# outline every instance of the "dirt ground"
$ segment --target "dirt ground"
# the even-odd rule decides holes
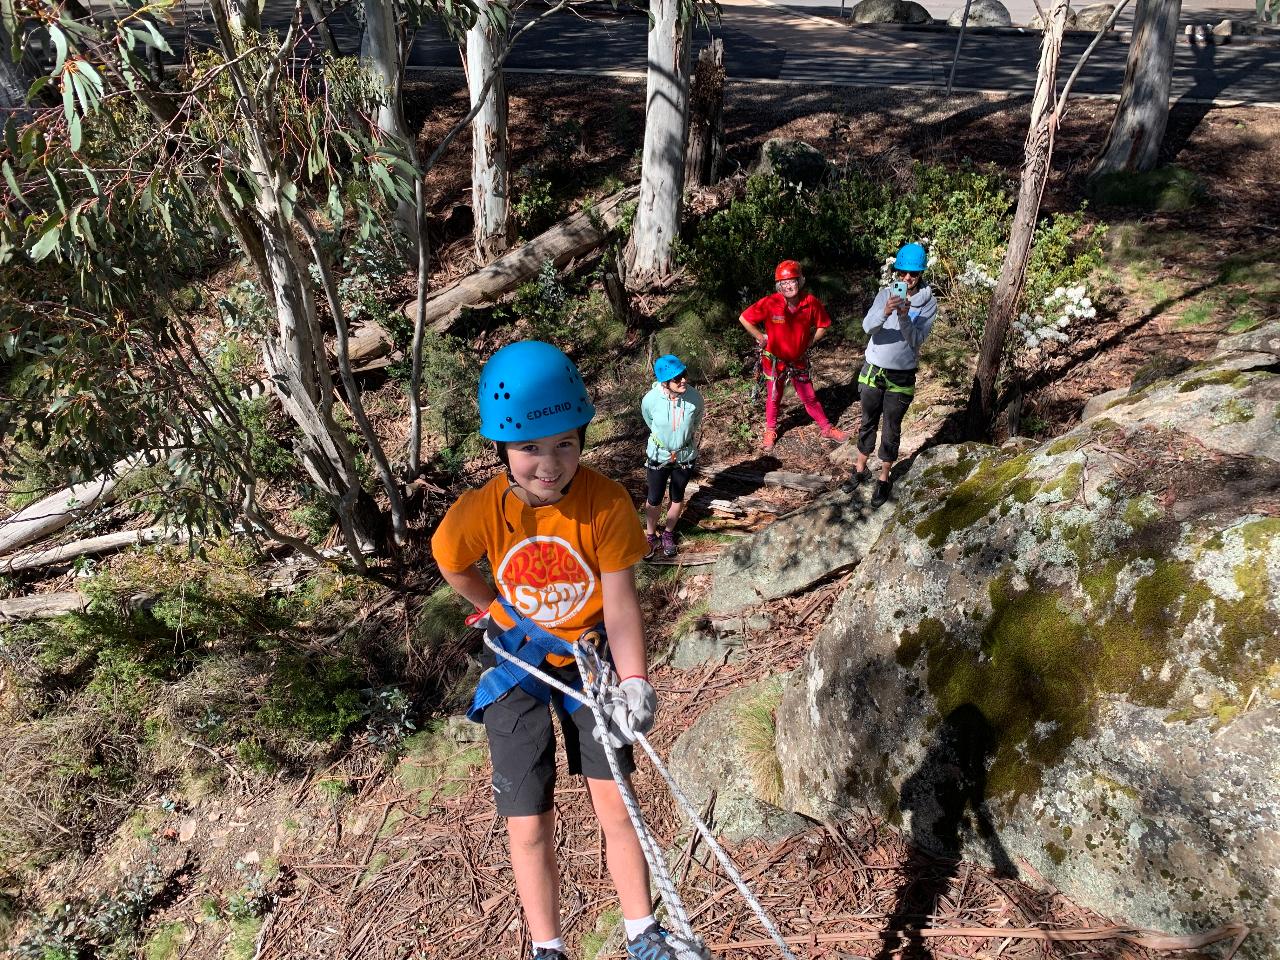
[[[85,860],[49,871],[43,884],[46,903],[77,890],[102,889],[149,857],[169,864],[169,890],[149,926],[173,925],[182,959],[339,957],[451,960],[529,954],[511,882],[503,833],[490,802],[487,765],[452,764],[475,748],[459,742],[430,789],[389,771],[370,748],[302,780],[230,775],[224,793],[188,797],[175,810],[150,797],[146,817]],[[1127,384],[1154,356],[1200,359],[1233,324],[1245,302],[1260,321],[1277,316],[1275,273],[1280,206],[1275,157],[1280,154],[1280,113],[1250,108],[1210,109],[1198,105],[1174,108],[1165,147],[1168,158],[1204,177],[1209,200],[1188,214],[1094,213],[1114,225],[1108,254],[1115,280],[1094,328],[1063,353],[1046,357],[1025,398],[1023,423],[1048,436],[1070,427],[1091,395]],[[1108,921],[1079,909],[1022,863],[1016,877],[920,855],[887,825],[867,819],[823,826],[774,846],[751,841],[730,851],[786,933],[807,939],[795,948],[801,957],[1145,957],[1153,954],[1116,940],[1067,944],[1015,937],[876,938],[875,930],[920,926],[1102,927]],[[727,173],[741,173],[769,135],[803,138],[838,163],[880,169],[917,159],[990,164],[1016,176],[1026,124],[1026,99],[962,95],[948,100],[884,90],[815,90],[729,84],[726,106]],[[579,195],[635,178],[643,129],[643,85],[602,79],[509,79],[514,169],[559,163],[576,172]],[[796,666],[841,584],[771,605],[775,630],[755,638],[747,663],[654,671],[665,707],[657,745],[665,755],[679,731],[713,703],[743,683]],[[613,899],[599,836],[582,786],[562,775],[556,799],[566,934],[575,957],[598,947]],[[676,870],[698,930],[722,957],[774,956],[757,924],[703,851],[681,860]],[[703,453],[705,462],[819,474],[837,483],[846,468],[792,399],[776,453],[763,458],[711,417]],[[463,135],[429,175],[433,235],[442,261],[436,285],[469,271],[469,140]],[[1059,136],[1045,210],[1074,209],[1081,199],[1077,186],[1110,121],[1111,102],[1075,101]],[[696,616],[710,577],[694,566],[679,576],[662,567],[645,572],[645,599],[655,649],[662,649],[680,620]],[[828,413],[850,432],[858,426],[854,379],[861,357],[859,343],[824,346],[815,359],[815,379]],[[926,373],[905,434],[904,454],[947,439],[965,391]],[[444,81],[409,88],[410,122],[421,127],[421,147],[433,146],[465,108],[463,88]],[[206,905],[253,877],[266,885],[274,907],[264,923],[229,924]],[[674,808],[651,768],[642,762],[636,786],[660,840],[669,846],[682,834]],[[641,491],[640,438],[622,437],[592,452],[590,460]],[[730,483],[726,489],[774,500],[782,510],[804,501],[804,493]],[[377,628],[406,631],[410,605],[390,605]],[[1224,276],[1222,264],[1243,254],[1262,273]],[[711,556],[728,533],[688,546]],[[736,525],[738,534],[769,519],[758,515]],[[474,483],[491,467],[476,465],[463,478]],[[617,942],[605,942],[603,955],[616,955]]]

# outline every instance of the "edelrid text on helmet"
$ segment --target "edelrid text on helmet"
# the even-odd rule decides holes
[[[786,280],[803,278],[803,271],[800,263],[793,260],[784,260],[779,263],[775,270],[775,282]]]
[[[927,252],[922,244],[913,242],[904,245],[899,249],[893,265],[893,269],[912,272],[923,272],[927,265]]]
[[[668,354],[660,357],[654,363],[654,371],[655,379],[661,383],[666,383],[685,372],[686,366],[677,356]]]
[[[528,340],[511,344],[495,353],[481,371],[478,393],[481,435],[490,440],[508,442],[542,438],[585,426],[594,416],[595,410],[576,366],[562,351],[547,342]]]

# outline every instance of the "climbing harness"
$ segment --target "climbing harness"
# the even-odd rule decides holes
[[[857,376],[859,383],[870,387],[908,396],[913,396],[915,391],[914,385],[904,386],[893,383],[888,377],[888,372],[883,368],[867,363],[865,370]]]
[[[571,644],[554,636],[535,623],[519,615],[506,601],[499,598],[505,611],[516,624],[494,641],[485,631],[485,644],[509,667],[550,687],[538,698],[547,703],[553,689],[568,702],[589,707],[596,721],[595,737],[602,742],[611,771],[674,929],[668,939],[682,960],[711,960],[706,946],[694,932],[658,842],[644,823],[638,804],[619,765],[615,748],[611,742],[609,712],[625,703],[625,697],[618,688],[616,672],[602,656],[598,644],[579,642]],[[677,802],[686,820],[705,842],[786,959],[797,960],[773,920],[749,888],[737,869],[681,790],[647,738],[637,731],[629,731],[647,754]],[[572,650],[578,666],[580,690],[564,683],[541,670],[524,648],[534,646],[560,652],[548,639]],[[524,645],[509,649],[510,641],[499,642],[514,631],[528,638]]]

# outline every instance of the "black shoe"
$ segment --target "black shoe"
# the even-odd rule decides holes
[[[870,504],[872,508],[877,508],[883,505],[889,498],[891,487],[890,481],[878,480],[876,484],[875,490],[870,500]]]
[[[841,485],[841,490],[846,493],[853,493],[864,483],[869,479],[871,475],[869,470],[864,469],[860,471],[855,471],[845,483]]]
[[[566,955],[560,950],[553,948],[544,948],[536,948],[533,954],[533,960],[567,960]]]

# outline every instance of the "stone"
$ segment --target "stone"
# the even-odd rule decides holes
[[[1111,403],[1124,397],[1128,394],[1128,388],[1118,388],[1093,396],[1085,405],[1081,414],[1081,422],[1086,422],[1103,413]]]
[[[1030,447],[939,446],[921,454],[896,491],[900,504],[856,569],[801,664],[790,674],[777,713],[777,753],[784,784],[780,806],[820,820],[869,810],[899,825],[919,847],[978,860],[1014,875],[1021,860],[1076,902],[1126,923],[1186,934],[1238,916],[1254,929],[1241,955],[1280,959],[1280,518],[1276,517],[1280,366],[1265,347],[1277,331],[1259,330],[1250,339],[1230,338],[1210,360],[1147,386],[1062,437]]]
[[[931,22],[933,18],[926,8],[912,0],[861,0],[851,11],[852,22],[859,24],[899,23],[904,24],[918,24]]]
[[[670,663],[675,669],[687,670],[712,662],[733,662],[742,658],[744,637],[739,634],[721,634],[709,629],[694,628],[688,631],[676,640],[675,649]]]
[[[894,500],[872,511],[867,503],[865,490],[850,495],[837,490],[786,516],[722,552],[715,565],[709,603],[712,614],[730,614],[765,601],[799,592],[826,578],[854,567],[879,536],[885,520],[896,509]]]
[[[778,702],[785,674],[768,678],[729,694],[703,713],[694,724],[679,737],[670,754],[669,767],[678,785],[699,812],[705,809],[713,790],[717,796],[709,825],[716,834],[733,843],[756,837],[771,843],[813,827],[809,819],[780,809],[760,796],[777,789],[776,756],[773,751],[769,715]]]
[[[1077,15],[1073,8],[1068,7],[1066,22],[1066,30],[1077,29]],[[1028,25],[1029,29],[1037,31],[1043,31],[1045,24],[1043,17],[1038,13],[1031,20]]]
[[[750,172],[757,175],[777,175],[787,182],[798,183],[809,189],[815,188],[825,180],[831,168],[827,160],[820,151],[805,142],[780,138],[771,138],[762,145],[760,156]]]
[[[1233,21],[1228,18],[1222,20],[1213,27],[1212,31],[1213,35],[1221,40],[1229,39],[1233,34]]]
[[[194,838],[197,831],[197,824],[194,818],[186,818],[181,823],[179,829],[179,841],[182,843],[190,843]]]
[[[1115,5],[1108,3],[1100,3],[1083,7],[1076,14],[1076,28],[1084,31],[1097,32],[1108,22],[1115,10]]]
[[[1012,20],[1008,10],[1000,0],[973,0],[969,6],[968,27],[999,27],[1012,25]],[[947,22],[949,26],[959,27],[962,22],[965,10],[964,6],[960,6],[953,11]]]

